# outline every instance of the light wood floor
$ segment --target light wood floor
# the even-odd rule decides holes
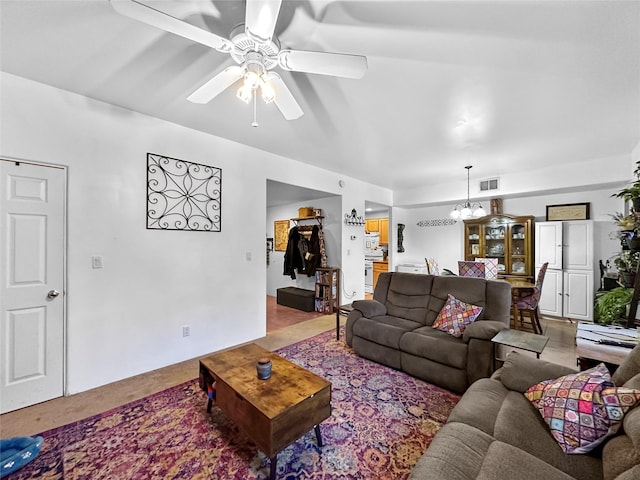
[[[196,378],[198,373],[198,358],[140,375],[81,393],[56,399],[12,412],[0,416],[0,438],[7,438],[15,436],[29,436],[97,414],[179,384]],[[280,310],[280,317],[275,320],[273,310],[268,316],[267,336],[254,342],[270,350],[281,348],[330,329],[335,329],[335,315],[315,316],[318,314],[310,314],[311,319],[300,319],[299,312],[289,312]],[[542,318],[544,333],[551,338],[541,358],[574,367],[576,363],[574,340],[575,336],[575,325],[566,321]],[[294,320],[287,322],[285,317],[289,313]],[[344,326],[345,317],[341,317],[341,322]]]

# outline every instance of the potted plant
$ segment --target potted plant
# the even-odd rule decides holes
[[[622,229],[616,233],[616,237],[620,239],[623,250],[629,249],[634,250],[640,250],[640,213],[634,211],[627,215],[617,212],[613,215],[610,215],[618,227]]]
[[[634,211],[640,212],[640,161],[638,161],[635,168],[634,173],[636,180],[630,185],[612,196],[624,199],[626,201],[631,201],[633,206]]]
[[[609,291],[596,293],[595,307],[596,321],[603,324],[620,323],[626,325],[626,319],[628,308],[631,302],[634,290],[633,288],[617,287]]]
[[[628,250],[623,250],[614,260],[614,264],[617,268],[620,274],[620,278],[621,282],[624,287],[633,287],[638,266],[640,262],[640,252]]]

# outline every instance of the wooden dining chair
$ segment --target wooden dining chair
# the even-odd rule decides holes
[[[526,313],[532,326],[534,333],[542,334],[543,332],[539,317],[539,313],[538,306],[541,294],[542,287],[548,264],[548,262],[541,265],[536,281],[535,285],[530,294],[520,297],[515,300],[515,305],[518,311],[518,315],[521,325],[523,325],[523,313]]]

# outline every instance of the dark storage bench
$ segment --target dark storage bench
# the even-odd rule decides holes
[[[285,287],[277,289],[277,304],[286,306],[308,312],[311,312],[315,310],[314,291],[293,287]]]

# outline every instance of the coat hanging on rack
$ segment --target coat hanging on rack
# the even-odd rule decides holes
[[[306,273],[306,264],[305,257],[308,251],[308,240],[299,232],[299,227],[295,226],[290,230],[287,246],[284,257],[284,268],[283,275],[287,275],[296,280],[296,269],[299,274]]]
[[[310,277],[314,275],[317,268],[323,266],[322,261],[322,252],[320,240],[322,231],[317,224],[312,227],[311,237],[309,242],[308,261],[306,272],[308,277]],[[325,253],[325,264],[326,262],[326,251]]]

